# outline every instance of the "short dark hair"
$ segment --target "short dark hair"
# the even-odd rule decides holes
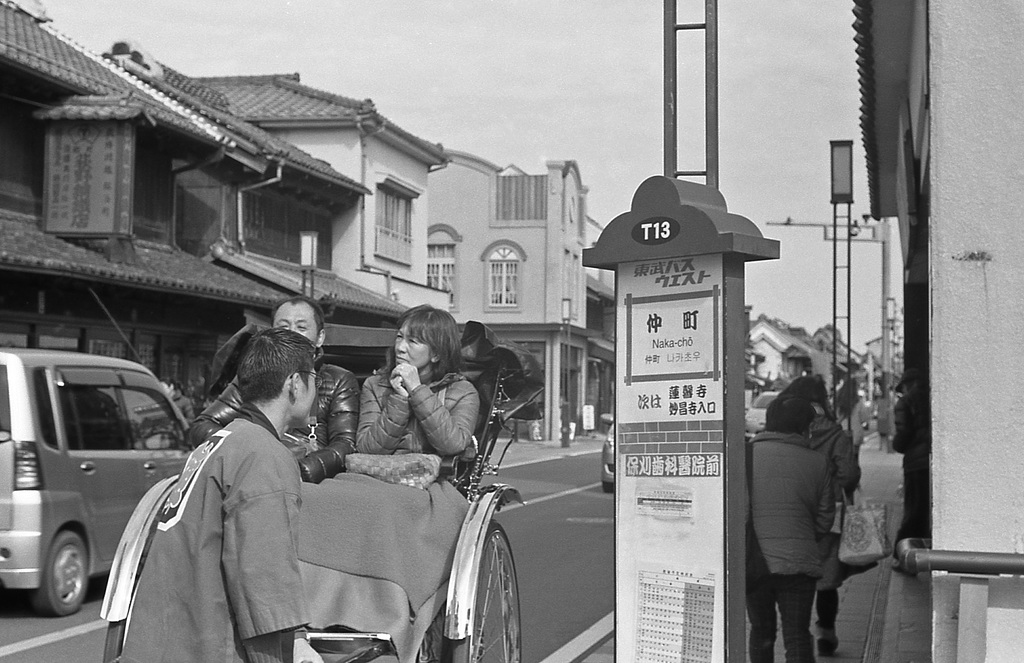
[[[274,318],[281,307],[290,304],[304,304],[310,307],[313,311],[317,333],[324,329],[325,319],[324,312],[318,302],[309,296],[301,295],[297,295],[278,301],[274,306],[271,318]]]
[[[766,412],[766,422],[765,429],[770,432],[803,434],[808,430],[816,415],[815,409],[809,401],[798,397],[779,395],[769,405]]]
[[[828,393],[823,377],[816,374],[798,377],[780,392],[780,396],[785,396],[799,398],[820,406],[829,420],[835,420],[829,401]]]
[[[264,403],[272,400],[281,394],[288,377],[295,373],[312,373],[314,369],[314,346],[308,339],[294,331],[278,328],[269,328],[257,332],[248,342],[238,367],[237,373],[239,393],[243,401],[254,403]],[[304,380],[308,380],[310,376],[304,375]]]
[[[407,326],[408,335],[428,345],[438,359],[432,370],[432,378],[436,380],[450,373],[461,372],[463,365],[461,350],[461,338],[458,326],[454,318],[449,312],[424,304],[406,310],[397,321],[398,329]],[[387,360],[386,373],[390,374],[396,364],[394,345],[387,350]]]

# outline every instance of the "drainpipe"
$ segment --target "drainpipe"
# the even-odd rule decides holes
[[[359,270],[383,275],[385,276],[386,294],[388,298],[392,299],[392,271],[366,263],[366,245],[367,225],[365,204],[366,196],[364,195],[361,200],[359,215],[360,239],[360,263]],[[360,136],[360,164],[361,168],[360,183],[366,189],[370,189],[367,183],[368,164],[367,147],[367,138],[378,134],[384,131],[387,125],[386,120],[380,117],[381,123],[371,131],[367,131],[363,123],[363,115],[357,113],[356,126]],[[375,113],[370,102],[369,110]]]
[[[267,186],[281,181],[283,173],[283,161],[277,161],[277,172],[275,176],[259,181],[239,187],[236,193],[236,228],[238,236],[238,242],[243,254],[245,250],[244,232],[243,199],[243,194],[249,191]]]

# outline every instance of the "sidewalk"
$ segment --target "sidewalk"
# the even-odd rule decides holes
[[[605,436],[594,433],[577,435],[568,448],[563,448],[559,440],[551,440],[533,441],[524,438],[520,438],[509,446],[504,458],[500,464],[500,468],[509,468],[561,457],[568,457],[601,452]],[[507,436],[503,436],[492,456],[492,462],[496,463],[500,457]],[[598,476],[599,468],[599,461],[594,462],[595,482]]]
[[[930,578],[926,575],[911,577],[891,571],[891,562],[887,558],[871,571],[848,578],[840,590],[840,606],[836,629],[840,641],[838,651],[831,657],[817,657],[821,661],[835,661],[839,663],[931,663],[931,597]],[[901,456],[878,450],[877,435],[867,437],[861,452],[863,500],[886,504],[890,542],[894,536],[901,516],[902,502],[897,491],[902,480]],[[608,633],[604,641],[595,640],[596,648],[578,659],[578,663],[611,663],[615,660],[614,633]],[[780,633],[776,649],[776,661],[786,660]]]

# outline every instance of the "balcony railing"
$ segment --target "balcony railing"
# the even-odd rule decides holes
[[[378,226],[376,230],[376,240],[375,255],[406,264],[411,264],[412,244],[411,236],[399,233],[390,229]]]

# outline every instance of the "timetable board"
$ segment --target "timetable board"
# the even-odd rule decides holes
[[[617,273],[617,354],[619,370],[616,388],[616,526],[617,658],[645,663],[720,663],[725,660],[724,531],[724,457],[723,272],[721,254],[621,263]]]

